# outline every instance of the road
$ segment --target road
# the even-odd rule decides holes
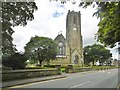
[[[33,83],[22,85],[11,87],[12,88],[71,88],[69,89],[76,88],[116,88],[118,84],[118,70],[116,69],[111,69],[113,70],[97,71],[93,72],[89,72],[85,74],[76,73],[76,74],[69,75],[69,76],[65,78],[52,80],[40,82]]]

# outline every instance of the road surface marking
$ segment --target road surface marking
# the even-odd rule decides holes
[[[90,82],[91,81],[88,81],[83,83],[70,87],[71,88],[75,88],[76,87],[81,86]]]
[[[24,88],[26,86],[28,86],[36,84],[49,82],[59,80],[66,79],[66,76],[65,78],[61,78],[52,80],[42,81],[38,82],[34,82],[27,84],[23,85],[19,85],[18,87],[18,85],[9,87],[7,88],[19,88],[23,87]]]

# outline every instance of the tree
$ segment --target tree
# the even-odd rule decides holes
[[[87,66],[92,60],[94,60],[91,53],[90,54],[91,50],[91,46],[88,46],[84,47],[84,62]]]
[[[20,26],[24,26],[27,25],[27,21],[30,21],[34,19],[34,18],[33,14],[36,9],[37,11],[37,7],[35,3],[36,2],[2,2],[2,6],[0,6],[1,12],[2,14],[2,18],[0,15],[1,20],[0,18],[0,23],[2,23],[2,45],[3,61],[4,59],[4,58],[8,57],[13,54],[14,54],[16,50],[15,45],[14,46],[12,42],[13,40],[12,35],[14,32],[12,28],[12,27],[22,25]]]
[[[93,44],[92,46],[88,46],[84,47],[84,54],[85,64],[90,64],[88,63],[93,62],[93,64],[94,66],[94,62],[99,60],[102,65],[105,61],[109,61],[108,60],[112,55],[110,52],[110,50],[107,50],[104,46],[97,44]]]
[[[39,61],[39,62],[41,66],[43,61],[49,62],[51,58],[53,61],[56,57],[57,51],[57,44],[51,39],[46,37],[42,37],[36,36],[34,37],[32,37],[29,42],[28,42],[24,48],[25,48],[25,52],[26,56],[30,59],[30,58],[35,60]]]
[[[92,5],[93,5],[94,8],[96,4],[97,6],[97,12],[94,13],[93,16],[95,15],[99,18],[100,16],[100,21],[98,25],[99,27],[99,29],[97,33],[98,37],[98,41],[99,41],[105,45],[106,46],[114,47],[116,43],[116,42],[120,42],[120,37],[119,39],[120,35],[120,2],[95,2],[97,3],[89,2],[81,2],[80,5],[81,6],[84,8],[87,8],[87,6]],[[82,0],[85,1],[87,0]]]
[[[4,58],[4,61],[3,59],[2,64],[8,67],[12,67],[12,69],[24,69],[26,65],[26,59],[27,59],[24,54],[16,53],[14,54],[13,54],[8,58]]]

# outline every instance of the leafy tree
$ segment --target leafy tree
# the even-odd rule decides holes
[[[106,46],[114,47],[116,43],[116,42],[120,42],[120,37],[119,39],[120,35],[120,2],[95,2],[97,3],[93,2],[81,2],[80,5],[81,6],[84,8],[87,8],[87,6],[92,5],[93,5],[94,8],[96,4],[97,8],[97,12],[94,13],[93,16],[96,15],[98,17],[100,17],[100,21],[98,25],[99,27],[98,34],[97,32],[98,37],[98,41],[99,41],[105,45]],[[82,0],[85,1],[87,0]]]
[[[12,27],[17,26],[23,26],[27,25],[27,21],[30,21],[34,19],[34,18],[33,14],[36,9],[37,11],[37,7],[35,3],[36,2],[2,2],[2,6],[0,6],[0,11],[2,14],[2,18],[0,15],[0,22],[2,25],[2,47],[3,59],[15,53],[16,49],[14,44],[13,46],[12,40],[13,41],[12,35],[14,32],[12,28]]]
[[[4,58],[4,61],[3,59],[2,64],[8,67],[12,67],[14,69],[24,69],[26,65],[26,59],[27,59],[24,54],[16,53],[14,54],[13,54],[8,58]]]
[[[91,53],[90,54],[91,50],[91,46],[88,46],[84,47],[84,62],[87,66],[92,60],[94,60]]]
[[[55,59],[57,52],[57,46],[55,42],[51,39],[46,37],[42,37],[34,36],[36,37],[32,37],[28,43],[26,44],[25,49],[25,53],[27,57],[35,60],[39,61],[40,65],[42,65],[42,62],[47,61],[45,62],[49,62],[51,58],[52,60]]]
[[[103,63],[106,61],[108,61],[108,60],[112,55],[110,52],[110,50],[107,50],[104,46],[97,44],[93,44],[92,46],[88,46],[84,47],[84,54],[85,64],[90,64],[88,63],[93,62],[93,66],[94,64],[94,62],[99,60],[102,64]]]

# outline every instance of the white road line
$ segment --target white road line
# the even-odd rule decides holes
[[[74,88],[88,83],[91,81],[89,81],[82,83],[71,87],[69,88]]]

